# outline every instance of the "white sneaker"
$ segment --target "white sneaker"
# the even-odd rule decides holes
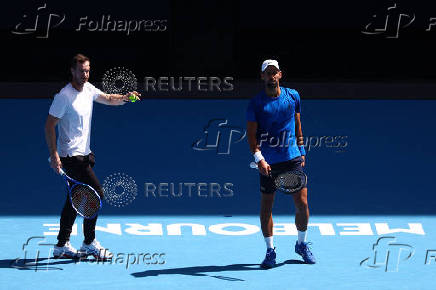
[[[78,251],[71,245],[69,241],[67,241],[63,247],[59,247],[55,245],[53,250],[53,254],[54,258],[63,258],[72,259],[78,257]]]
[[[106,249],[101,246],[99,242],[95,239],[94,239],[92,243],[88,245],[87,246],[84,242],[82,245],[78,253],[81,257],[86,257],[90,255],[94,256],[95,259],[108,260],[112,259],[113,254]]]

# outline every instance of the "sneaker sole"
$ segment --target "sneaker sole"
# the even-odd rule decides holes
[[[309,264],[316,264],[316,260],[315,262],[312,262],[304,260],[304,259],[303,255],[297,252],[294,252],[297,254],[301,256],[304,262],[304,263]]]

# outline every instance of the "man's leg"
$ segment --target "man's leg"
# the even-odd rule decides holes
[[[69,241],[72,230],[72,225],[73,227],[77,214],[77,213],[72,206],[70,199],[68,194],[61,214],[60,223],[60,229],[57,237],[58,241],[57,246],[62,248],[68,240]],[[64,158],[60,158],[64,169],[70,177],[78,179],[80,177],[78,167],[79,161],[74,157],[68,157]]]
[[[298,231],[298,240],[295,245],[295,252],[303,257],[304,261],[309,264],[313,264],[317,262],[314,257],[309,248],[308,243],[306,243],[306,236],[307,228],[309,217],[309,211],[307,199],[307,188],[303,188],[303,189],[293,195],[294,202],[296,209],[295,223]]]
[[[274,236],[273,235],[273,224],[272,211],[274,200],[275,193],[270,194],[262,193],[261,196],[261,204],[260,217],[261,227],[263,235],[265,238]]]
[[[272,211],[274,200],[274,193],[269,194],[265,193],[261,193],[261,202],[260,219],[262,232],[266,243],[267,249],[266,255],[261,265],[261,267],[266,269],[274,267],[276,264],[276,254],[273,242],[273,224]]]
[[[306,232],[307,228],[309,217],[309,211],[307,199],[307,188],[303,188],[303,189],[293,194],[293,198],[296,210],[295,221],[296,226],[298,231],[302,232]]]
[[[69,196],[67,195],[66,201],[63,208],[61,215],[60,222],[60,229],[57,237],[58,241],[57,246],[59,247],[63,247],[68,240],[69,242],[71,231],[72,233],[72,227],[75,221],[77,214],[75,210],[73,208],[71,204]]]
[[[72,230],[77,214],[72,205],[68,193],[66,199],[61,215],[60,222],[60,229],[57,237],[58,241],[53,250],[53,256],[56,258],[73,258],[77,257],[77,250],[71,245],[69,241]],[[80,168],[80,162],[74,157],[69,157],[65,158],[60,158],[64,169],[68,175],[76,179],[80,177],[80,170],[77,169]]]
[[[102,188],[100,183],[92,168],[94,164],[94,160],[92,156],[90,161],[84,170],[83,182],[89,185],[96,190],[102,200],[104,197]],[[92,219],[84,219],[83,227],[84,233],[84,243],[88,245],[94,241],[95,237],[95,228],[98,216],[98,215]]]
[[[97,259],[105,260],[112,258],[113,254],[103,247],[100,244],[95,238],[95,228],[98,215],[94,219],[84,219],[83,227],[84,233],[84,241],[80,250],[80,254],[83,256],[93,255]],[[99,195],[102,200],[104,198],[103,194],[103,190],[98,179],[95,174],[92,168],[95,162],[94,159],[94,155],[90,154],[89,156],[85,158],[86,166],[84,172],[83,182],[89,185],[95,189]]]

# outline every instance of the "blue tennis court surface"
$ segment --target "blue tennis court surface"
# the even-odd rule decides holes
[[[31,289],[131,289],[141,287],[152,289],[261,289],[269,288],[294,289],[434,289],[433,281],[436,268],[436,216],[313,216],[310,222],[308,240],[313,242],[313,251],[318,261],[316,265],[302,264],[301,258],[293,252],[296,236],[292,216],[275,216],[275,242],[278,266],[269,270],[260,270],[259,265],[265,254],[265,245],[260,231],[258,216],[105,216],[98,219],[97,239],[115,255],[112,263],[107,262],[60,260],[50,259],[51,243],[56,243],[58,216],[19,217],[0,217],[1,236],[0,243],[2,250],[0,254],[2,288]],[[70,238],[74,247],[79,248],[82,242],[81,219],[77,219],[77,232]],[[39,258],[35,264],[37,254]]]
[[[304,289],[435,289],[433,282],[436,271],[436,223],[433,179],[436,157],[432,145],[436,140],[433,133],[436,120],[433,101],[374,101],[308,100],[303,102],[304,130],[307,137],[307,170],[309,181],[309,204],[311,215],[308,237],[318,264],[312,265],[302,264],[299,256],[294,253],[294,245],[297,237],[290,196],[278,194],[274,205],[275,239],[278,267],[268,270],[258,269],[266,251],[265,243],[259,228],[259,174],[248,166],[252,160],[245,138],[245,109],[249,100],[149,100],[119,108],[95,105],[92,143],[96,158],[95,172],[103,184],[114,174],[125,177],[138,188],[136,199],[122,207],[112,206],[105,201],[98,220],[97,239],[115,255],[112,263],[96,263],[92,261],[52,260],[50,250],[55,242],[60,212],[65,201],[64,181],[49,168],[43,130],[50,99],[22,100],[3,99],[0,103],[4,109],[0,115],[4,139],[0,144],[5,166],[0,166],[0,175],[4,177],[0,207],[0,282],[1,289]],[[78,217],[71,240],[74,247],[80,248],[82,241],[81,221]],[[413,132],[422,139],[409,138],[407,132]],[[16,120],[16,111],[27,117]],[[23,181],[23,168],[28,173]],[[15,126],[10,126],[10,120],[15,120]]]

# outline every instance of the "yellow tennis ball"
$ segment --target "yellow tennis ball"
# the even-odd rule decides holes
[[[132,102],[136,102],[136,100],[137,100],[135,95],[133,94],[132,93],[129,97],[129,100]]]

